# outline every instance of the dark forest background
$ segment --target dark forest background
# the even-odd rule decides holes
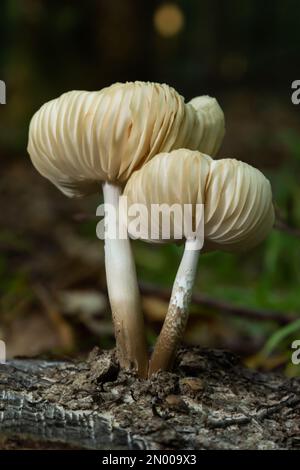
[[[239,353],[250,367],[282,370],[289,375],[299,375],[299,368],[291,363],[292,341],[300,338],[300,186],[300,107],[291,102],[291,83],[300,77],[300,5],[298,1],[212,0],[151,1],[133,0],[48,0],[2,0],[0,7],[0,78],[7,84],[7,105],[0,105],[0,338],[6,341],[8,355],[83,355],[96,344],[104,348],[114,345],[113,334],[106,294],[102,242],[97,239],[95,210],[101,199],[101,194],[79,201],[68,200],[35,171],[26,152],[28,127],[31,116],[45,102],[71,89],[96,90],[117,81],[139,80],[165,82],[174,87],[187,99],[203,94],[215,95],[225,112],[227,133],[219,156],[242,159],[261,169],[271,179],[278,220],[272,234],[261,246],[241,255],[214,253],[201,256],[191,316],[185,339],[186,343],[230,349]],[[167,305],[166,300],[183,250],[173,245],[161,247],[135,242],[134,249],[141,286],[149,340],[153,342],[163,320]]]

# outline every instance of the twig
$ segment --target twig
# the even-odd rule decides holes
[[[275,221],[274,228],[279,231],[286,233],[289,235],[293,236],[298,237],[300,238],[300,229],[296,227],[290,225],[286,220],[284,216],[283,212],[280,207],[279,208],[276,204],[274,205],[275,209]]]
[[[275,223],[274,228],[279,231],[286,233],[289,235],[299,238],[300,238],[300,229],[293,227],[289,225],[285,222],[283,220],[279,220],[277,219]]]
[[[208,308],[226,312],[227,315],[259,321],[273,321],[283,326],[288,324],[295,320],[296,317],[287,313],[282,312],[248,308],[243,306],[238,306],[222,300],[214,299],[205,295],[197,293],[192,296],[192,303],[196,305],[200,305]],[[157,297],[164,300],[168,301],[172,292],[168,289],[163,289],[156,286],[144,283],[140,283],[140,288],[142,295]]]

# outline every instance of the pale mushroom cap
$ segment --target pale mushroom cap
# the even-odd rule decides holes
[[[36,169],[68,196],[82,196],[99,190],[99,183],[106,181],[122,185],[126,183],[130,175],[158,153],[186,146],[192,149],[205,149],[207,139],[205,113],[200,118],[192,105],[186,105],[183,98],[172,88],[164,84],[136,82],[122,84],[118,83],[97,92],[71,91],[43,105],[35,114],[30,123],[28,151]]]
[[[216,99],[209,96],[200,96],[192,99],[187,105],[190,105],[196,110],[199,123],[203,123],[203,133],[201,141],[201,145],[197,147],[197,150],[212,156],[216,155],[222,143],[225,133],[225,119],[224,114]],[[187,148],[195,148],[193,147],[187,146]]]
[[[274,212],[272,202],[272,195],[270,183],[260,171],[243,162],[232,159],[213,160],[208,156],[195,151],[182,149],[158,155],[138,171],[134,173],[127,183],[124,192],[129,207],[133,204],[144,204],[151,215],[151,204],[160,204],[177,205],[191,204],[194,218],[196,204],[204,204],[204,250],[216,249],[231,251],[247,249],[261,242],[268,234],[274,224]],[[161,238],[157,240],[151,238],[149,219],[135,231],[133,226],[129,223],[129,232],[132,237],[142,239],[146,241],[165,243],[176,241],[174,237],[174,218],[171,211],[171,232],[169,241]]]

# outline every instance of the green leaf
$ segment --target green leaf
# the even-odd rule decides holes
[[[291,323],[280,329],[274,334],[271,337],[267,342],[263,349],[261,353],[263,356],[267,356],[271,354],[274,350],[284,339],[300,330],[300,319],[297,319],[295,322]]]

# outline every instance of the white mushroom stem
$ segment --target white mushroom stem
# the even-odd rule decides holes
[[[167,370],[172,367],[173,361],[176,353],[177,347],[181,340],[187,323],[189,312],[189,306],[191,299],[193,286],[195,279],[200,251],[197,247],[198,242],[195,239],[186,241],[184,253],[177,273],[173,287],[169,306],[162,329],[156,344],[150,361],[149,370],[149,376],[154,373],[160,370]]]
[[[148,361],[143,318],[141,308],[140,296],[137,281],[136,270],[130,243],[129,237],[123,238],[119,237],[119,228],[124,222],[119,211],[119,200],[121,193],[121,187],[107,182],[103,184],[104,203],[113,207],[116,213],[117,230],[115,231],[116,237],[109,236],[114,232],[114,228],[107,225],[115,222],[106,216],[105,253],[105,260],[107,284],[108,291],[115,331],[118,358],[121,366],[128,369],[135,368],[141,377],[146,377],[148,368]],[[111,229],[111,233],[107,233]]]

